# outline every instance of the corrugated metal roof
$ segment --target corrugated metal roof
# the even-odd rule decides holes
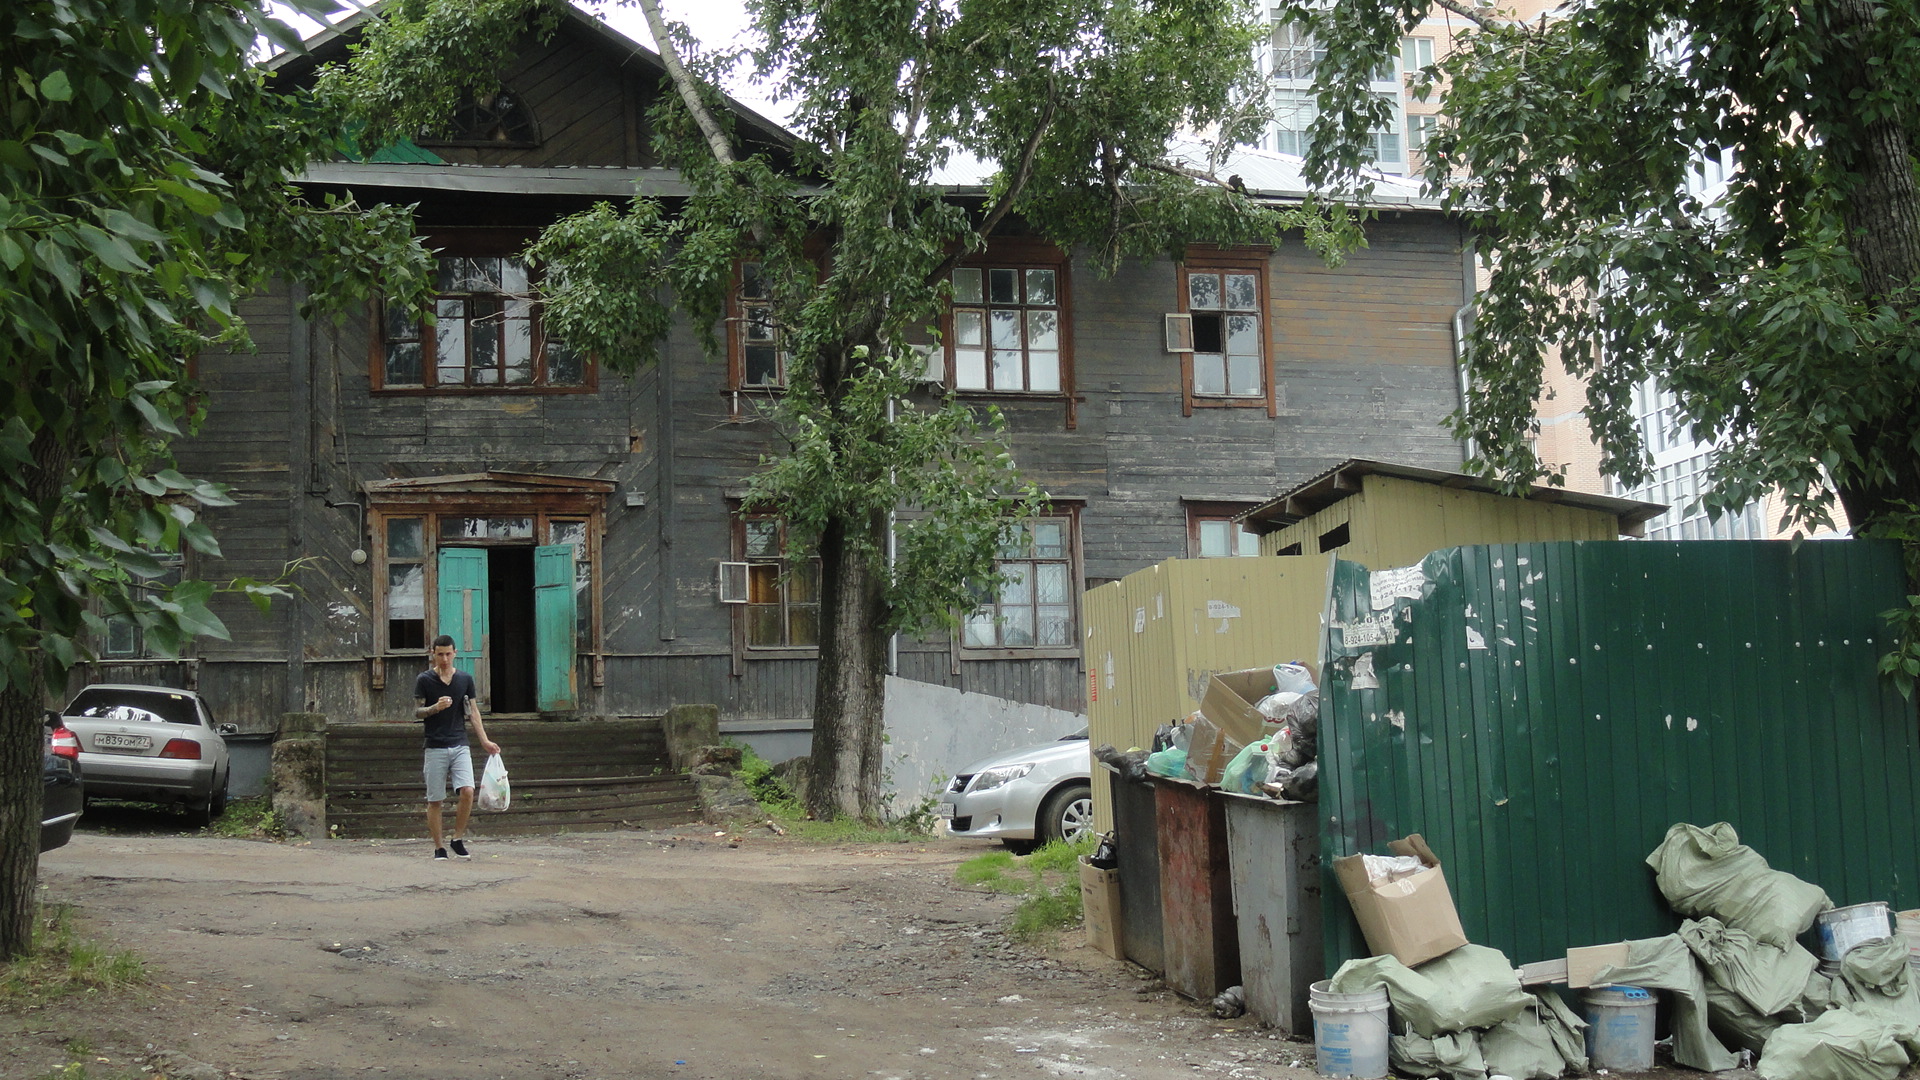
[[[1360,492],[1359,477],[1372,473],[1429,483],[1444,487],[1505,495],[1512,494],[1494,480],[1484,477],[1364,459],[1348,459],[1238,516],[1236,520],[1278,529]],[[1666,505],[1593,494],[1544,485],[1534,485],[1514,498],[1554,503],[1611,514],[1619,518],[1623,524],[1639,524],[1666,511]]]

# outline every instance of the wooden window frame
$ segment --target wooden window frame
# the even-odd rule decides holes
[[[732,282],[729,288],[726,320],[728,355],[727,389],[732,401],[730,412],[735,420],[742,416],[740,396],[751,394],[779,395],[787,390],[791,379],[790,359],[784,340],[784,334],[772,318],[772,298],[770,286],[763,297],[749,297],[746,293],[749,266],[759,266],[764,281],[765,264],[757,259],[742,259],[735,262]],[[764,306],[768,312],[766,324],[770,330],[778,371],[778,381],[767,383],[747,383],[746,378],[746,356],[748,347],[755,343],[749,336],[754,323],[750,309]]]
[[[1191,247],[1177,272],[1177,312],[1191,317],[1189,278],[1191,274],[1253,273],[1256,277],[1257,316],[1261,323],[1259,338],[1261,353],[1258,363],[1262,384],[1261,392],[1254,395],[1201,395],[1194,390],[1195,352],[1187,351],[1178,354],[1181,367],[1183,416],[1191,416],[1196,408],[1265,408],[1269,417],[1278,417],[1275,374],[1273,360],[1269,253],[1263,250],[1217,251]]]
[[[512,108],[517,109],[522,115],[529,134],[527,138],[494,139],[488,138],[473,138],[422,131],[412,140],[419,147],[447,147],[505,149],[537,149],[544,141],[538,119],[524,95],[515,90],[504,86],[494,92],[486,108],[498,114],[497,105],[502,96],[512,95]],[[468,91],[456,106],[456,113],[467,111],[479,111],[482,107],[472,93]]]
[[[533,381],[523,385],[429,383],[388,386],[386,381],[387,307],[384,297],[373,302],[369,332],[369,387],[378,396],[505,396],[579,394],[597,392],[598,366],[592,354],[581,355],[582,375],[579,385],[549,385],[542,381],[547,377],[546,339],[541,308],[537,300],[531,303]],[[453,229],[427,235],[423,240],[438,258],[478,257],[521,258],[528,243],[538,234],[521,229]],[[422,380],[436,374],[435,336],[429,323],[416,323],[420,333]],[[529,269],[529,290],[537,292],[538,273]]]
[[[1009,269],[1021,271],[1023,283],[1026,270],[1049,270],[1055,273],[1056,302],[1052,309],[1058,313],[1059,390],[965,388],[958,386],[954,318],[955,307],[973,308],[973,304],[958,304],[950,298],[942,314],[940,327],[944,356],[944,385],[956,394],[993,399],[1052,401],[1075,399],[1073,324],[1073,295],[1070,255],[1051,243],[1035,240],[1002,240],[991,243],[983,254],[962,261],[954,269],[976,269],[984,274],[991,269]],[[990,285],[983,275],[983,299],[979,307],[990,311],[994,306],[987,298]],[[992,372],[991,348],[988,344],[987,371]],[[1017,307],[1023,312],[1030,310],[1024,299]],[[1023,338],[1022,353],[1028,352]],[[985,331],[990,339],[990,327]]]
[[[511,516],[533,518],[532,547],[552,542],[554,522],[585,522],[585,557],[590,563],[590,584],[585,602],[589,610],[588,640],[582,643],[576,634],[575,655],[592,657],[592,686],[604,685],[604,659],[602,594],[605,586],[602,541],[605,526],[604,509],[582,498],[562,496],[515,496],[495,501],[469,494],[422,501],[383,502],[368,508],[369,564],[372,575],[373,651],[376,690],[384,686],[386,661],[407,658],[427,659],[429,649],[395,649],[390,644],[388,617],[388,521],[395,519],[422,519],[422,548],[419,561],[423,571],[424,639],[429,645],[440,629],[436,626],[437,571],[441,518]],[[460,541],[460,547],[530,547],[528,540],[497,541],[474,539]]]
[[[750,513],[741,511],[735,502],[728,515],[732,560],[753,565],[778,564],[781,568],[779,576],[783,613],[789,606],[787,568],[791,562],[786,555],[786,522],[783,515],[776,513]],[[730,603],[736,675],[742,674],[741,663],[749,659],[805,659],[818,657],[820,645],[751,645],[748,640],[751,603]],[[749,556],[746,550],[747,523],[754,521],[774,521],[778,523],[781,554],[778,559]],[[819,558],[815,556],[811,558],[815,565],[816,597],[813,605],[816,611],[816,637],[826,630],[817,620],[821,605],[819,595]]]
[[[1237,525],[1245,534],[1255,537],[1255,550],[1252,554],[1258,556],[1258,536],[1241,524],[1235,523],[1233,518],[1257,504],[1250,502],[1203,502],[1195,501],[1186,503],[1188,558],[1219,558],[1224,556],[1208,556],[1201,554],[1200,527],[1203,521],[1225,521],[1232,525]],[[1235,550],[1230,557],[1248,557]]]
[[[1079,504],[1056,502],[1036,518],[1064,521],[1067,525],[1068,603],[1069,612],[1068,645],[996,646],[970,646],[965,643],[965,621],[973,612],[962,612],[952,635],[955,661],[1027,659],[1080,659],[1082,653],[1081,638],[1084,628],[1083,594],[1085,590],[1085,565],[1082,538],[1083,507]],[[996,566],[1003,560],[996,558]]]

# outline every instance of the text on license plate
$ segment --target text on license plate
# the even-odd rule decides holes
[[[951,802],[942,802],[937,805],[936,812],[938,817],[942,819],[952,819],[955,815],[955,804]]]
[[[112,749],[149,749],[151,745],[151,738],[147,736],[137,736],[106,733],[95,735],[93,741],[95,748]]]

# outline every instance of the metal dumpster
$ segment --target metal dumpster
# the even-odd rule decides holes
[[[1112,767],[1103,765],[1109,778],[1114,817],[1114,838],[1117,850],[1120,878],[1122,947],[1127,959],[1156,973],[1164,972],[1160,865],[1158,852],[1154,788],[1147,782],[1126,782]]]
[[[1224,803],[1202,784],[1156,776],[1152,778],[1158,831],[1164,970],[1166,985],[1185,996],[1202,1001],[1241,981],[1239,945],[1232,903]]]
[[[1280,801],[1223,792],[1218,796],[1225,808],[1232,900],[1238,928],[1238,944],[1248,1009],[1256,1018],[1293,1036],[1310,1037],[1313,1029],[1309,1005],[1309,986],[1324,976],[1321,907],[1320,835],[1317,804]]]

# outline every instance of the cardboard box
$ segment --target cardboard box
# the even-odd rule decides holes
[[[1262,737],[1265,719],[1254,706],[1273,691],[1274,681],[1272,667],[1264,667],[1211,674],[1198,711],[1242,747]]]
[[[1417,833],[1387,845],[1394,854],[1418,856],[1426,867],[1410,876],[1378,884],[1369,881],[1361,854],[1334,860],[1335,874],[1346,894],[1373,955],[1391,954],[1410,968],[1468,943],[1438,859]]]
[[[1226,767],[1245,745],[1227,734],[1217,725],[1202,714],[1194,713],[1187,721],[1191,729],[1188,746],[1188,774],[1198,782],[1209,785],[1219,785]]]
[[[1088,856],[1080,856],[1080,880],[1084,925],[1089,944],[1110,957],[1124,959],[1122,944],[1119,870],[1104,870],[1091,866]]]

